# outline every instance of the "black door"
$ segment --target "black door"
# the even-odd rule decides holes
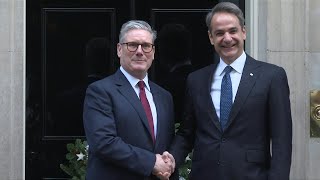
[[[97,0],[80,0],[76,1],[56,0],[27,0],[27,50],[26,117],[26,180],[45,179],[63,179],[69,177],[59,168],[59,164],[65,162],[66,144],[73,141],[77,138],[84,138],[84,133],[82,121],[82,108],[85,91],[88,84],[111,74],[119,67],[116,51],[120,26],[126,21],[132,19],[140,19],[148,21],[158,32],[159,38],[156,42],[156,57],[149,74],[151,79],[174,93],[184,91],[172,89],[171,84],[179,84],[180,89],[183,85],[169,81],[175,79],[179,82],[181,73],[172,73],[178,66],[188,64],[189,68],[182,70],[183,77],[188,73],[211,63],[214,53],[207,36],[207,30],[204,19],[208,10],[218,2],[214,0],[201,1],[167,0],[119,0],[115,1]],[[180,60],[176,65],[173,58],[180,59],[189,59],[185,62]],[[232,1],[238,3],[244,9],[244,1]]]

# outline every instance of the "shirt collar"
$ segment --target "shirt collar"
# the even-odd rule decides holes
[[[133,87],[137,87],[137,83],[141,80],[140,79],[138,79],[129,74],[121,65],[120,68],[121,71],[125,76],[131,85]],[[149,91],[150,91],[150,87],[148,83],[148,73],[142,80],[143,82],[144,80],[145,85],[148,90]]]
[[[245,63],[246,59],[246,55],[244,51],[243,51],[242,55],[239,57],[232,63],[230,65],[234,70],[240,74],[244,71],[243,70]],[[223,71],[224,70],[226,66],[228,66],[220,57],[220,60],[216,70],[216,74],[221,75],[222,75]]]

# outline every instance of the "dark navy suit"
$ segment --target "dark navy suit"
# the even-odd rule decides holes
[[[168,149],[174,135],[174,117],[172,96],[164,89],[150,81],[149,82],[150,87],[155,103],[157,114],[157,135],[155,146],[153,143],[146,115],[139,99],[129,82],[119,69],[115,74],[91,84],[87,89],[84,107],[84,125],[87,139],[89,146],[89,157],[86,175],[86,179],[91,180],[131,180],[158,179],[154,176],[149,176],[152,172],[155,162],[155,153],[162,153]],[[174,177],[177,177],[177,172]]]
[[[289,90],[286,73],[283,68],[263,62],[255,60],[251,57],[247,55],[246,61],[241,79],[225,131],[222,131],[210,94],[210,90],[217,63],[196,71],[189,75],[187,82],[187,89],[186,106],[184,120],[171,148],[170,149],[178,164],[182,163],[187,153],[194,147],[192,163],[192,169],[190,175],[190,180],[289,180],[292,148],[292,124],[289,95]]]

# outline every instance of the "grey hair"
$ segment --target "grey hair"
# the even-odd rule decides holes
[[[239,7],[233,3],[229,2],[222,2],[220,3],[219,3],[211,9],[211,11],[207,14],[206,19],[206,24],[208,28],[208,30],[210,33],[212,29],[211,24],[212,17],[217,13],[221,12],[225,12],[228,13],[233,14],[238,18],[239,22],[239,23],[242,29],[244,26],[245,22],[244,18],[243,13]]]
[[[124,43],[124,39],[126,34],[131,30],[136,29],[140,29],[145,30],[151,33],[152,37],[152,42],[153,44],[157,36],[157,32],[154,30],[152,28],[147,22],[140,20],[130,20],[122,25],[119,36],[119,43]]]

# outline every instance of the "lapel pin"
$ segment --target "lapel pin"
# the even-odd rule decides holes
[[[253,76],[253,73],[250,73],[250,76]]]

